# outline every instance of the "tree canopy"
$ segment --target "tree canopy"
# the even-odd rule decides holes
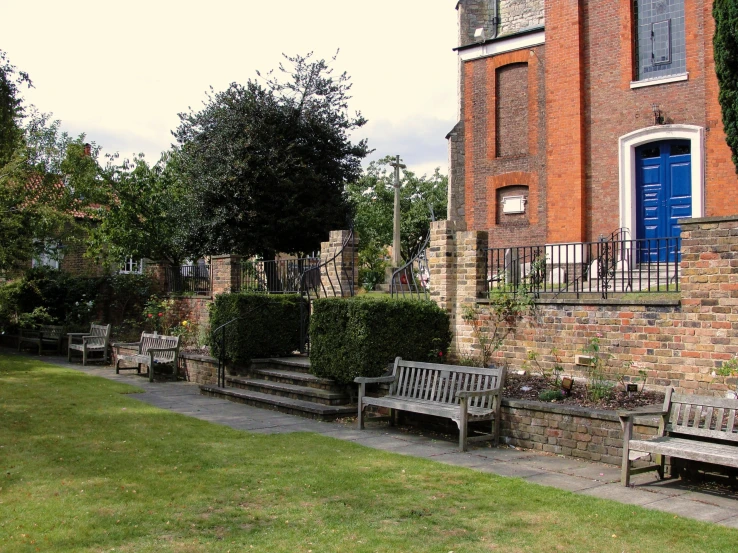
[[[89,231],[89,252],[118,262],[127,258],[165,260],[175,264],[180,264],[189,252],[184,249],[183,235],[186,231],[187,219],[184,198],[185,192],[178,174],[176,155],[166,152],[156,164],[150,166],[142,156],[134,156],[132,160],[125,159],[117,164],[117,157],[113,156],[103,172],[105,194],[104,207],[99,214],[100,223]]]
[[[20,94],[22,85],[32,86],[28,75],[10,64],[5,53],[0,50],[0,274],[5,275],[26,265],[31,258],[50,251],[61,242],[78,238],[75,214],[80,214],[94,197],[87,191],[94,190],[93,183],[97,177],[97,165],[92,157],[86,155],[84,134],[74,139],[59,131],[59,121],[52,121],[50,116],[33,110],[27,115]],[[92,145],[91,150],[95,156],[98,150]]]
[[[355,214],[355,227],[361,239],[360,248],[391,245],[393,238],[394,188],[394,172],[388,167],[395,159],[391,157],[385,157],[379,161],[371,163],[361,178],[349,185],[348,192]],[[401,238],[401,257],[408,262],[419,250],[429,230],[432,212],[436,219],[445,219],[447,210],[447,194],[448,178],[437,170],[430,178],[425,176],[417,177],[412,171],[402,170],[400,182]]]
[[[295,253],[311,251],[326,239],[329,231],[347,226],[350,211],[344,187],[361,175],[360,161],[368,154],[366,141],[350,142],[349,132],[365,124],[359,112],[351,117],[348,112],[350,80],[346,73],[336,76],[326,60],[315,60],[308,56],[285,57],[287,67],[281,64],[277,73],[271,72],[260,82],[251,79],[245,86],[233,82],[226,91],[209,94],[203,110],[180,114],[180,125],[174,133],[179,145],[179,167],[189,193],[188,200],[192,208],[187,248],[209,254],[233,253],[269,255],[276,251]]]
[[[720,89],[719,100],[722,109],[723,121],[727,142],[732,152],[732,158],[738,173],[738,4],[733,0],[715,0],[713,7],[713,14],[716,25],[715,33],[713,41],[716,73]]]

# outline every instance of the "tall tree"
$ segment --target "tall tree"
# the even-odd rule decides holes
[[[393,171],[388,169],[390,163],[395,159],[391,157],[385,157],[379,161],[371,163],[362,177],[348,187],[349,195],[355,214],[355,227],[361,237],[360,248],[391,245],[393,236],[394,188]],[[447,209],[447,194],[448,178],[437,170],[429,179],[427,176],[417,177],[412,171],[402,170],[400,184],[401,233],[401,257],[407,261],[417,253],[430,229],[431,213],[438,219],[445,219]]]
[[[100,169],[97,159],[99,148],[93,144],[87,144],[84,133],[74,139],[60,129],[60,122],[33,109],[22,126],[23,134],[9,161],[0,167],[0,236],[0,273],[12,272],[27,265],[29,260],[42,254],[59,254],[58,245],[67,245],[84,240],[84,226],[95,217],[94,205],[103,197],[100,193]]]
[[[251,80],[244,86],[234,83],[225,91],[210,94],[203,110],[180,114],[180,125],[174,134],[179,144],[180,169],[190,192],[191,217],[189,249],[211,254],[225,253],[260,254],[269,259],[276,251],[296,253],[315,250],[331,230],[346,227],[349,211],[344,187],[360,175],[360,162],[368,152],[365,140],[352,144],[348,134],[366,123],[360,114],[348,115],[350,80],[346,73],[335,76],[326,60],[313,61],[310,55],[285,58],[287,65],[280,65],[278,73],[269,72],[262,84]]]
[[[31,87],[32,83],[27,73],[20,71],[8,61],[6,53],[0,49],[0,167],[6,165],[11,159],[16,149],[20,144],[22,136],[21,121],[23,114],[23,105],[19,87],[23,85]]]
[[[89,252],[117,263],[127,258],[165,260],[177,265],[190,253],[184,249],[182,236],[186,228],[188,218],[184,192],[177,170],[177,158],[170,153],[165,153],[157,163],[150,166],[142,156],[136,156],[131,160],[126,159],[119,163],[114,155],[103,172],[104,178],[103,188],[107,196],[98,215],[100,223],[91,229],[88,240]]]
[[[723,122],[728,144],[732,152],[732,158],[738,173],[738,3],[734,0],[715,0],[713,7],[713,15],[716,25],[715,33],[713,41],[716,72],[720,89],[719,100],[722,108]]]

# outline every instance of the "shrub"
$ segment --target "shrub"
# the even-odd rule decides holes
[[[311,372],[317,376],[335,379],[343,383],[350,383],[357,376],[373,377],[382,375],[397,355],[409,360],[443,362],[451,339],[449,315],[430,301],[380,299],[364,297],[320,299],[314,302],[310,325],[311,347]]]
[[[300,347],[300,304],[306,304],[306,300],[295,294],[270,295],[255,293],[231,293],[217,295],[210,312],[210,336],[211,352],[214,357],[219,357],[221,352],[221,333],[212,334],[218,327],[237,317],[241,318],[226,328],[226,339],[225,358],[227,362],[248,365],[253,358],[289,355]]]
[[[139,319],[142,307],[151,292],[152,282],[150,277],[142,275],[114,275],[102,277],[78,277],[53,269],[41,267],[28,270],[23,277],[0,286],[0,332],[13,333],[20,327],[49,323],[65,325],[69,331],[88,330],[92,321],[112,323],[115,329],[130,322],[131,318]]]

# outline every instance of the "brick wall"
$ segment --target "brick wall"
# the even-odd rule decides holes
[[[502,441],[508,445],[617,465],[621,465],[623,440],[621,425],[616,413],[571,406],[556,405],[548,403],[503,399],[501,433]],[[636,419],[634,430],[635,439],[645,439],[655,435],[659,424],[654,418],[641,417]]]
[[[453,137],[452,148],[451,171],[454,176],[450,184],[454,217],[460,219],[459,213],[463,214],[468,229],[488,230],[493,243],[503,246],[512,244],[531,245],[546,242],[546,148],[544,140],[547,122],[546,118],[544,80],[545,48],[541,46],[463,63],[461,69],[461,85],[462,95],[461,116],[462,124]],[[524,217],[498,217],[500,195],[499,190],[511,186],[526,186],[528,200]]]
[[[555,362],[550,350],[555,348],[562,360],[566,374],[584,376],[586,367],[575,365],[575,357],[592,338],[599,337],[602,352],[612,356],[609,363],[610,378],[614,380],[621,376],[628,380],[639,377],[641,371],[646,371],[646,384],[657,389],[671,384],[682,392],[721,395],[736,387],[736,378],[724,378],[715,374],[724,361],[738,355],[738,224],[738,216],[729,217],[682,220],[682,257],[680,279],[681,294],[655,299],[629,298],[593,301],[560,299],[538,302],[535,314],[518,325],[497,354],[498,360],[519,368],[525,361],[529,350],[538,351],[543,366],[550,369]],[[478,345],[471,328],[460,316],[465,306],[478,305],[483,320],[489,320],[488,303],[485,299],[486,273],[482,251],[487,247],[488,233],[478,231],[459,231],[454,223],[442,220],[433,224],[431,246],[428,256],[431,270],[431,298],[451,315],[454,336],[450,354],[454,356],[478,353]]]
[[[633,0],[546,0],[543,4],[545,17],[540,17],[539,2],[512,2],[500,2],[500,35],[506,35],[545,18],[545,45],[460,63],[460,128],[453,142],[451,195],[456,218],[463,214],[468,229],[487,230],[494,246],[525,245],[573,241],[595,241],[600,234],[608,235],[620,225],[620,199],[619,138],[645,128],[668,131],[670,125],[692,125],[704,129],[705,211],[706,216],[722,216],[738,213],[738,179],[725,141],[712,50],[714,23],[711,13],[713,0],[685,0],[686,60],[688,80],[631,88],[634,77]],[[500,141],[496,113],[502,98],[498,99],[499,71],[510,63],[528,63],[529,80],[528,91],[529,145],[537,145],[541,154],[506,156],[508,148],[518,151],[519,132],[508,146]],[[525,173],[536,185],[536,212],[531,204],[529,219],[538,218],[538,223],[521,226],[496,220],[499,182],[511,173]],[[489,27],[491,1],[468,1],[460,6],[460,46],[472,45],[474,28]],[[652,103],[659,106],[666,125],[654,126]],[[520,27],[515,17],[529,17]]]

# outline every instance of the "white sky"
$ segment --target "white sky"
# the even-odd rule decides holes
[[[62,121],[62,128],[74,136],[85,131],[88,140],[103,146],[106,153],[118,151],[125,158],[142,151],[151,163],[174,141],[170,131],[179,125],[177,113],[200,107],[211,84],[219,92],[233,82],[244,83],[261,71],[277,68],[283,52],[292,55],[315,51],[315,57],[328,59],[340,48],[336,71],[347,71],[352,78],[352,110],[359,110],[369,122],[353,138],[369,138],[369,147],[377,150],[367,160],[400,154],[411,171],[431,174],[435,166],[448,173],[446,134],[456,122],[456,21],[455,0],[288,0],[130,1],[0,0],[0,49],[5,50],[11,63],[29,74],[36,88],[22,91],[26,102]]]

